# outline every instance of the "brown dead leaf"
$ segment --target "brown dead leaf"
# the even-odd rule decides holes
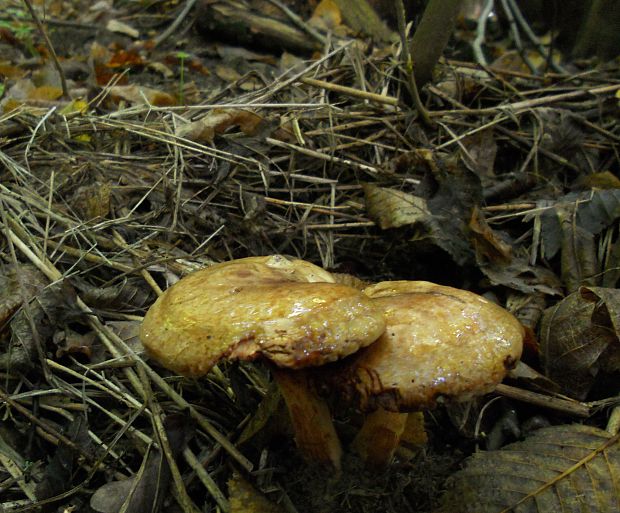
[[[162,501],[166,496],[172,480],[169,466],[166,458],[159,450],[151,449],[144,457],[140,468],[137,474],[131,478],[121,481],[113,481],[103,485],[95,491],[90,500],[90,505],[92,509],[101,513],[118,513],[121,509],[126,513],[138,513],[154,511],[158,511]],[[173,414],[166,417],[164,425],[172,453],[176,459],[184,448],[187,440],[193,431],[193,426],[183,415]]]
[[[106,25],[106,29],[111,32],[123,34],[135,39],[137,39],[140,35],[139,31],[127,24],[117,20],[109,20]]]
[[[217,77],[226,82],[234,82],[240,79],[242,75],[232,67],[223,65],[217,65],[215,68],[215,73]]]
[[[92,355],[92,350],[93,344],[96,340],[96,335],[92,332],[82,334],[67,328],[66,329],[57,331],[53,336],[53,342],[58,346],[55,354],[58,359],[68,354],[81,354],[90,359]]]
[[[230,513],[283,513],[284,511],[280,506],[270,501],[239,474],[235,472],[228,482],[230,506]]]
[[[512,252],[512,247],[501,238],[489,225],[486,221],[482,212],[479,208],[474,207],[469,225],[469,229],[471,230],[476,257],[478,261],[506,261],[510,260]]]
[[[11,80],[17,80],[23,78],[27,73],[26,71],[17,66],[15,66],[7,62],[0,62],[0,78],[7,78]]]
[[[468,168],[477,174],[481,179],[485,183],[495,176],[494,166],[498,148],[492,129],[487,129],[475,133],[463,139],[463,149],[462,153],[463,161]]]
[[[52,457],[46,467],[43,478],[36,486],[36,492],[37,499],[42,500],[61,494],[71,488],[74,477],[74,472],[77,465],[77,459],[80,455],[75,449],[64,444],[59,444]],[[78,446],[87,454],[93,454],[92,444],[88,432],[88,427],[86,417],[78,416],[68,427],[66,436]]]
[[[201,142],[212,143],[215,135],[221,134],[233,127],[238,127],[246,135],[250,136],[255,134],[258,127],[263,120],[261,116],[249,111],[237,109],[215,109],[202,118],[189,124],[180,126],[177,130],[176,135],[197,142]]]
[[[111,98],[117,103],[122,100],[132,104],[144,104],[162,107],[169,106],[173,106],[177,104],[176,99],[171,95],[163,91],[139,85],[117,85],[109,88]]]
[[[540,428],[525,440],[508,445],[501,450],[479,452],[468,458],[464,469],[451,476],[447,484],[447,490],[442,499],[442,507],[434,511],[438,513],[497,513],[501,511],[541,513],[565,511],[587,511],[599,513],[614,513],[618,511],[618,490],[617,477],[620,472],[620,448],[616,437],[605,431],[594,427],[576,424],[569,424]]]
[[[562,284],[558,277],[551,271],[541,266],[531,265],[525,258],[515,256],[508,262],[503,261],[487,262],[483,261],[478,263],[480,269],[493,285],[501,285],[527,294],[540,293],[558,296],[562,294]]]
[[[145,62],[141,55],[134,49],[129,50],[119,49],[112,54],[106,64],[110,68],[127,68],[139,66],[143,66]]]
[[[18,264],[16,265],[8,265],[0,267],[0,333],[9,321],[11,317],[22,304],[30,300],[46,286],[49,282],[45,276],[37,269],[33,265]]]
[[[427,208],[426,200],[417,196],[395,189],[380,187],[370,184],[364,184],[363,188],[365,196],[366,208],[369,218],[378,224],[381,229],[397,228],[402,226],[411,225],[428,217],[430,213]]]
[[[340,9],[334,0],[322,0],[315,9],[309,23],[310,24],[322,30],[333,30],[342,24],[342,15]]]
[[[614,359],[620,351],[620,290],[597,287],[581,287],[578,291],[571,294],[554,306],[546,310],[541,321],[540,338],[540,355],[545,375],[562,386],[565,394],[580,400],[584,400],[604,369],[608,367],[606,358]]]
[[[101,183],[96,182],[92,184],[79,187],[76,191],[73,198],[73,204],[75,209],[83,214],[85,220],[89,220],[97,218],[106,218],[110,211],[111,187],[109,182]]]
[[[606,190],[613,189],[620,189],[620,179],[616,175],[609,171],[603,171],[588,175],[578,182],[585,188],[602,189]]]
[[[24,370],[29,368],[36,354],[35,342],[32,335],[31,324],[22,309],[30,308],[29,303],[42,292],[49,282],[45,276],[33,266],[18,264],[3,267],[0,272],[0,334],[4,333],[8,325],[10,332],[5,341],[5,337],[0,338],[2,342],[0,354],[0,369]],[[40,313],[40,308],[35,310]],[[32,308],[29,314],[36,308]]]

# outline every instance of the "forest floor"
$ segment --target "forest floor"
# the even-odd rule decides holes
[[[562,69],[548,69],[544,54],[524,62],[500,26],[485,44],[489,64],[474,62],[476,25],[463,17],[432,82],[420,90],[431,120],[426,124],[412,107],[399,52],[399,36],[375,43],[349,29],[332,3],[290,2],[288,15],[274,2],[117,2],[51,1],[34,5],[63,71],[59,74],[49,48],[23,2],[0,0],[0,464],[0,511],[151,511],[414,512],[509,512],[517,503],[553,512],[556,502],[589,504],[593,511],[614,511],[618,506],[620,370],[620,188],[619,63],[562,62]],[[522,362],[493,394],[424,411],[425,441],[403,442],[387,470],[368,470],[348,447],[363,419],[356,410],[335,409],[335,426],[346,447],[340,474],[307,463],[298,455],[281,399],[261,362],[222,364],[203,379],[180,377],[147,359],[138,336],[143,314],[163,291],[191,271],[234,258],[273,254],[301,257],[349,280],[427,280],[478,293],[508,309],[521,321],[527,333]],[[302,35],[276,41],[261,33],[257,19],[275,21]],[[235,23],[213,28],[222,17]]]

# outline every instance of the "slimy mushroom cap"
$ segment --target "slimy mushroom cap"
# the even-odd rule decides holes
[[[220,359],[247,360],[263,357],[281,367],[300,368],[331,362],[350,354],[376,340],[384,330],[385,323],[382,314],[366,295],[348,286],[335,283],[328,272],[308,262],[276,256],[253,257],[217,264],[188,275],[165,291],[146,313],[141,330],[141,339],[149,355],[165,367],[181,374],[197,376],[206,374]]]
[[[363,410],[370,411],[379,408],[395,412],[406,412],[434,406],[439,398],[463,400],[492,391],[519,359],[524,335],[523,327],[508,311],[478,295],[467,291],[420,281],[379,282],[366,288],[365,292],[384,313],[386,321],[386,331],[374,344],[362,350],[344,362],[344,369],[332,374],[346,397]]]

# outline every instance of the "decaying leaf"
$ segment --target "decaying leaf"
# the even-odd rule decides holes
[[[324,31],[337,29],[342,23],[342,15],[340,9],[334,0],[321,0],[315,9],[311,18],[308,23]]]
[[[509,261],[512,253],[512,248],[497,232],[492,229],[486,221],[480,209],[475,206],[469,225],[472,235],[472,239],[478,262],[485,261],[489,262],[505,261]]]
[[[113,481],[102,486],[91,496],[90,505],[92,509],[101,513],[118,513],[121,509],[125,513],[138,513],[154,511],[158,511],[158,507],[166,496],[168,488],[172,481],[170,470],[165,455],[156,449],[150,449],[145,455],[139,470],[132,478],[122,481]],[[183,449],[192,428],[183,415],[168,415],[164,421],[166,433],[175,460]]]
[[[468,226],[474,210],[481,202],[481,180],[454,157],[440,156],[432,152],[419,150],[410,153],[408,158],[396,165],[422,168],[426,173],[418,194],[409,194],[395,189],[383,188],[368,184],[364,185],[368,215],[383,229],[417,224],[423,231],[418,238],[430,240],[450,255],[457,264],[462,265],[473,261],[474,253],[469,240],[471,234]]]
[[[551,308],[547,309],[542,317],[540,334],[541,358],[544,371],[547,376],[562,386],[565,394],[581,400],[585,399],[600,373],[604,371],[618,371],[614,368],[620,351],[620,290],[597,287],[582,287],[579,291],[572,294]]]
[[[562,232],[558,215],[559,210],[572,214],[572,222],[575,227],[579,227],[596,236],[620,218],[620,189],[611,189],[607,190],[596,190],[580,193],[571,193],[552,203],[545,201],[538,202],[536,211],[524,219],[529,220],[540,215],[541,225],[542,256],[547,259],[553,258],[562,246]]]
[[[427,208],[425,199],[399,190],[380,187],[370,184],[364,184],[363,189],[365,194],[366,206],[369,217],[374,221],[383,229],[394,228],[413,224],[427,218],[430,214]]]
[[[140,35],[139,31],[129,25],[118,20],[113,19],[108,21],[105,28],[109,31],[118,33],[126,35],[133,38],[138,38]]]
[[[0,267],[0,332],[4,327],[19,306],[28,301],[48,284],[47,278],[39,271],[34,266],[18,264]]]
[[[543,267],[536,265],[531,265],[524,257],[513,257],[508,263],[502,262],[479,262],[480,269],[493,285],[503,285],[510,288],[527,294],[536,293],[540,293],[552,295],[561,295],[562,291],[561,282],[557,276],[551,271]]]
[[[72,486],[74,477],[74,469],[79,455],[75,449],[60,443],[53,456],[47,465],[44,472],[44,478],[37,484],[35,492],[38,499],[40,500],[52,497],[60,494],[66,491]],[[88,454],[92,453],[92,448],[89,436],[87,423],[85,417],[78,417],[69,425],[66,435],[70,440],[83,449]]]
[[[253,415],[242,431],[237,442],[239,444],[243,444],[251,440],[259,446],[263,446],[269,443],[270,440],[276,437],[288,437],[292,434],[292,430],[289,413],[283,401],[279,388],[275,382],[271,382],[264,396]]]
[[[463,139],[463,148],[462,155],[463,161],[468,168],[479,176],[484,183],[488,182],[495,176],[494,167],[498,148],[492,128],[477,132]]]
[[[564,284],[568,292],[576,291],[581,285],[595,285],[599,270],[594,235],[582,227],[576,225],[571,214],[559,209],[557,213],[561,229],[561,272]]]
[[[280,506],[270,501],[238,473],[234,473],[232,477],[228,482],[230,509],[230,513],[282,513],[285,511]]]
[[[59,358],[67,354],[82,354],[90,359],[92,352],[92,346],[96,339],[95,333],[91,332],[84,334],[79,333],[73,330],[66,328],[68,329],[56,331],[53,336],[53,341],[58,347],[56,351],[56,357]]]
[[[175,98],[171,95],[163,91],[144,86],[134,85],[117,85],[109,88],[110,96],[116,103],[122,100],[131,104],[161,106],[173,106],[177,103]]]
[[[511,444],[501,450],[477,453],[468,459],[465,468],[449,478],[447,494],[443,497],[442,513],[497,513],[501,511],[524,513],[569,512],[614,513],[620,510],[620,484],[617,477],[620,472],[620,448],[617,435],[613,437],[608,432],[592,427],[581,425],[565,425],[541,428],[524,441]]]
[[[126,278],[114,285],[103,287],[94,287],[84,282],[77,282],[76,285],[80,292],[82,298],[89,306],[99,309],[115,308],[120,309],[141,308],[149,304],[153,301],[152,297],[136,278]]]
[[[83,215],[85,219],[90,220],[96,218],[103,218],[107,217],[110,211],[111,190],[111,186],[109,182],[101,183],[96,182],[89,185],[80,186],[76,191],[73,198],[73,206]]]
[[[0,295],[0,321],[9,321],[10,336],[7,347],[0,354],[0,368],[24,371],[31,366],[38,353],[36,344],[44,345],[51,337],[57,328],[64,325],[73,315],[74,309],[75,292],[67,281],[58,282],[46,287],[48,280],[31,266],[20,265],[10,269],[5,278],[0,278],[0,286],[6,291]]]
[[[198,120],[185,125],[181,125],[177,130],[177,136],[189,139],[193,141],[211,143],[217,134],[222,134],[232,127],[238,127],[246,135],[253,135],[264,118],[250,111],[237,109],[214,109],[209,114]]]

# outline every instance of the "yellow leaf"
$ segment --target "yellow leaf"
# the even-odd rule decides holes
[[[66,115],[78,112],[84,114],[88,107],[88,102],[82,99],[73,100],[62,108],[60,111],[60,115]]]
[[[311,18],[310,23],[315,26],[324,26],[325,28],[332,29],[342,24],[342,15],[340,9],[334,0],[322,0],[317,6]]]
[[[429,215],[426,202],[423,198],[395,189],[378,187],[370,184],[365,184],[363,188],[366,200],[367,215],[383,229],[393,228],[413,224],[421,220]]]

